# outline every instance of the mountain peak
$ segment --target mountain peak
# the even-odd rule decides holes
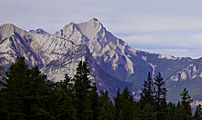
[[[0,34],[2,34],[2,36],[7,37],[12,35],[13,34],[17,33],[23,36],[24,34],[25,36],[26,31],[18,27],[13,24],[9,24],[11,23],[7,24],[0,25]]]
[[[89,21],[81,23],[76,24],[76,23],[71,22],[71,23],[64,26],[60,31],[56,32],[56,34],[63,37],[68,37],[66,38],[70,37],[71,34],[75,32],[77,33],[75,34],[80,34],[85,36],[86,37],[90,40],[92,40],[98,33],[100,31],[104,29],[105,29],[100,21],[96,18],[93,18],[89,20]]]
[[[102,23],[97,20],[99,19],[93,18],[88,21],[83,23],[77,24],[82,34],[86,36],[87,38],[92,39],[96,36],[98,32],[104,29],[105,29],[102,24]]]
[[[88,21],[88,22],[101,24],[101,23],[97,18],[93,18]]]
[[[97,18],[93,18],[90,20],[97,21],[99,20]]]
[[[9,31],[7,30],[11,31],[14,31],[15,27],[16,28],[18,27],[13,24],[9,23],[8,24],[4,24],[0,26],[1,31],[5,31],[3,30]]]
[[[11,27],[16,26],[14,24],[10,23],[5,23],[7,24],[0,25],[0,27]]]
[[[66,25],[65,25],[63,29],[67,28],[71,28],[72,30],[76,28],[77,28],[77,24],[72,22],[70,23]]]
[[[95,26],[99,26],[103,27],[102,23],[96,18],[93,18],[91,19],[87,22],[85,23],[89,24],[93,24]]]

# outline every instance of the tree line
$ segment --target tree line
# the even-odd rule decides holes
[[[187,89],[184,89],[180,95],[182,99],[177,104],[171,103],[166,101],[167,90],[165,87],[165,82],[159,72],[154,79],[152,78],[150,73],[148,73],[147,81],[145,80],[139,101],[135,101],[132,96],[127,87],[122,91],[118,90],[116,96],[113,98],[109,98],[108,91],[98,92],[96,85],[89,77],[90,69],[88,66],[87,61],[80,61],[76,69],[76,74],[72,77],[65,75],[64,80],[57,82],[48,81],[45,75],[42,74],[37,67],[30,68],[25,62],[25,58],[18,57],[15,62],[11,66],[6,74],[0,82],[0,120],[202,120],[202,110],[201,105],[197,106],[194,114],[193,115],[190,104],[192,101]]]

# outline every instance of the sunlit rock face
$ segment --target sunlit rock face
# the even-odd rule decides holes
[[[139,94],[144,80],[146,80],[148,72],[152,73],[153,77],[159,72],[161,72],[169,88],[176,89],[179,82],[195,80],[202,80],[202,58],[196,59],[168,56],[161,55],[138,50],[131,47],[121,39],[116,37],[104,27],[104,25],[95,18],[94,18],[86,22],[77,24],[73,23],[64,26],[64,27],[53,34],[51,34],[41,29],[26,31],[12,24],[5,24],[0,26],[0,64],[1,74],[3,75],[10,65],[14,61],[17,56],[24,56],[27,64],[31,66],[38,66],[43,73],[46,74],[49,80],[58,81],[63,80],[65,74],[72,76],[75,74],[77,63],[85,58],[88,60],[91,71],[91,78],[94,79],[97,85],[100,90],[109,90],[111,96],[115,95],[117,88],[123,89],[126,85],[129,87],[134,96]]]

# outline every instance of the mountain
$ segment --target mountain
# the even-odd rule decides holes
[[[28,32],[32,32],[38,34],[49,34],[49,33],[40,28],[35,30],[31,30]]]
[[[78,24],[72,23],[64,26],[64,27],[53,34],[48,33],[41,29],[36,30],[26,31],[12,24],[5,24],[0,26],[0,69],[2,69],[1,74],[4,74],[12,62],[14,62],[16,56],[24,56],[28,65],[33,66],[38,66],[45,75],[47,73],[48,79],[56,81],[63,80],[64,78],[64,74],[74,75],[76,67],[79,61],[85,58],[88,60],[92,73],[91,77],[95,80],[99,90],[109,90],[111,97],[115,95],[118,88],[122,90],[127,85],[135,97],[138,97],[138,93],[140,92],[144,80],[146,80],[148,72],[151,71],[153,76],[159,72],[161,72],[163,77],[166,81],[169,92],[169,100],[176,101],[180,93],[184,87],[188,88],[192,96],[197,100],[202,101],[202,88],[200,87],[202,84],[202,58],[194,59],[187,57],[182,57],[166,56],[143,51],[132,48],[122,40],[116,37],[105,28],[102,23],[95,18],[94,18],[86,22]]]

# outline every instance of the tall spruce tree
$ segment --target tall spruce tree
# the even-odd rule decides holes
[[[30,88],[29,73],[28,66],[25,64],[24,59],[25,58],[17,58],[16,61],[16,63],[11,65],[8,72],[6,73],[6,77],[3,78],[3,83],[4,81],[5,85],[2,91],[3,102],[5,113],[6,111],[6,119],[26,119],[26,112],[31,110],[27,110],[30,109],[30,105],[24,105],[25,100],[30,93]],[[26,102],[25,104],[27,104]]]
[[[53,115],[54,113],[55,119],[60,120],[76,120],[76,110],[73,104],[73,87],[72,78],[67,75],[65,75],[65,80],[56,83],[54,88],[52,92],[52,105],[54,108],[54,109],[52,113]]]
[[[108,94],[107,90],[106,92],[101,93],[101,95],[98,100],[99,108],[100,113],[98,117],[98,120],[115,120],[115,117],[114,108],[113,104],[108,95]]]
[[[146,81],[144,81],[144,83],[143,87],[144,87],[141,94],[140,93],[141,96],[140,101],[143,105],[148,104],[153,105],[154,103],[154,91],[153,80],[151,76],[151,74],[149,71],[148,76]]]
[[[160,73],[158,73],[156,77],[154,79],[154,83],[156,91],[154,92],[156,92],[155,96],[156,102],[156,108],[157,116],[157,120],[165,120],[167,112],[166,103],[167,105],[166,101],[166,97],[167,89],[165,87],[165,83],[163,79],[164,78],[162,78]]]
[[[189,94],[187,89],[185,87],[180,95],[181,96],[181,100],[180,104],[181,102],[181,107],[182,119],[185,120],[191,120],[192,118],[192,116],[191,105],[190,105],[193,100]]]
[[[19,120],[28,119],[51,119],[51,115],[48,113],[46,103],[46,97],[48,94],[48,89],[46,85],[45,79],[46,77],[45,76],[40,74],[40,72],[37,67],[33,68],[28,68],[28,67],[25,63],[25,59],[23,58],[17,58],[15,63],[11,65],[11,66],[3,79],[3,81],[4,85],[2,90],[1,91],[2,102],[5,114],[4,118],[10,120],[14,119],[16,120],[21,119]]]
[[[28,100],[28,105],[32,106],[31,107],[31,111],[29,116],[28,119],[33,119],[37,120],[44,119],[53,119],[54,117],[50,114],[49,110],[50,105],[48,100],[49,100],[50,95],[49,88],[46,81],[46,76],[42,74],[41,73],[38,68],[39,67],[29,68],[29,73],[30,89],[26,89],[29,90],[29,95],[26,97],[30,98]]]
[[[87,61],[80,61],[76,70],[76,73],[73,79],[74,79],[75,84],[74,87],[75,98],[74,103],[76,107],[77,112],[77,116],[78,120],[90,120],[94,119],[94,113],[92,112],[96,112],[98,111],[93,111],[93,108],[91,107],[95,107],[97,106],[92,106],[92,104],[97,104],[92,100],[96,100],[91,96],[97,96],[94,94],[98,94],[94,91],[98,91],[97,90],[95,86],[89,78],[90,70],[88,67]]]
[[[99,96],[98,96],[96,84],[94,82],[92,83],[91,84],[92,87],[91,90],[89,94],[89,98],[91,101],[91,108],[93,112],[93,120],[98,120],[98,116],[100,115],[100,111],[99,107],[100,107],[98,103],[99,99]]]
[[[179,104],[176,106],[173,102],[172,104],[171,102],[167,104],[167,108],[168,112],[167,113],[166,120],[181,120],[180,115],[180,108],[179,110],[180,106],[179,108],[180,104]]]
[[[154,84],[154,82],[151,76],[151,74],[149,71],[148,76],[146,81],[144,81],[142,93],[140,95],[141,112],[142,116],[141,114],[141,119],[146,120],[150,119],[151,120],[155,119],[156,118],[155,105],[154,87],[153,82]]]
[[[129,93],[127,86],[123,91],[121,95],[119,91],[118,90],[116,98],[114,99],[115,101],[115,115],[116,115],[115,119],[118,120],[133,120],[134,118],[134,113],[133,115],[134,109],[133,111],[134,102],[132,96],[130,95],[130,91]]]

